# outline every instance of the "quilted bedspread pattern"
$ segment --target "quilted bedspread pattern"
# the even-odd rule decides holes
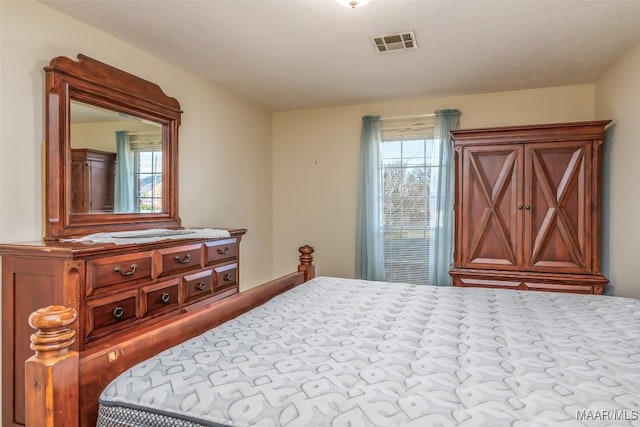
[[[114,415],[128,408],[133,414],[148,413],[165,420],[175,418],[175,425],[282,426],[509,426],[640,425],[637,415],[640,408],[640,301],[627,298],[504,290],[419,286],[320,277],[304,284],[239,317],[133,367],[109,385],[102,393],[99,426],[140,425],[128,420],[118,424]],[[614,422],[599,420],[597,411],[611,411],[620,417]]]

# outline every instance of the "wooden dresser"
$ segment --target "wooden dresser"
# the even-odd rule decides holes
[[[609,121],[584,122],[452,131],[455,146],[456,170],[454,266],[450,271],[454,285],[601,294],[608,281],[600,272],[600,188],[601,150],[604,130]]]
[[[195,239],[173,240],[137,245],[90,244],[47,241],[33,243],[0,245],[2,260],[2,333],[3,425],[23,425],[25,418],[24,392],[24,361],[33,354],[29,347],[31,331],[28,325],[28,316],[38,308],[54,304],[66,305],[78,311],[77,334],[73,348],[80,352],[80,357],[101,345],[121,339],[153,323],[168,319],[238,292],[239,258],[239,243],[246,229],[230,230],[231,238],[209,240]]]

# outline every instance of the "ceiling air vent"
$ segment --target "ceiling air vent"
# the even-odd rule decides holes
[[[384,52],[418,48],[417,47],[414,31],[405,31],[403,32],[393,33],[380,35],[371,37],[377,52]]]

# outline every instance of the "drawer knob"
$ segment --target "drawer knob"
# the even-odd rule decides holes
[[[138,266],[134,263],[135,264],[131,264],[131,270],[127,272],[123,271],[123,270],[120,266],[116,266],[114,270],[114,272],[121,274],[123,276],[129,276],[135,273],[136,270]]]
[[[113,311],[113,316],[117,319],[119,319],[123,317],[124,313],[124,308],[119,306],[117,307],[115,307]]]
[[[530,210],[531,208],[531,206],[530,205],[526,205],[525,208],[526,210]]]
[[[191,254],[187,254],[182,258],[177,255],[174,258],[174,260],[179,263],[184,264],[189,263],[191,259]]]
[[[162,293],[161,297],[161,301],[166,304],[169,303],[170,299],[170,294],[168,293]]]
[[[204,282],[199,282],[196,286],[197,289],[201,291],[205,289],[206,287],[206,283]]]
[[[228,273],[223,276],[223,280],[226,282],[232,281],[233,279],[233,275],[229,273]]]
[[[220,248],[217,248],[217,253],[220,255],[224,255],[228,253],[229,249],[229,247],[225,247],[224,249]]]

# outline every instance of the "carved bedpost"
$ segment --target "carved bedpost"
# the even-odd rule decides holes
[[[69,327],[77,320],[77,314],[74,309],[62,306],[50,306],[37,310],[29,316],[29,325],[38,331],[31,336],[31,349],[35,351],[35,355],[28,359],[25,366],[25,380],[26,392],[25,406],[26,427],[78,427],[79,358],[77,352],[69,350],[74,341],[75,331]]]
[[[300,264],[298,267],[298,272],[304,272],[304,280],[307,281],[315,277],[315,267],[313,264],[313,258],[314,248],[308,245],[304,245],[299,248],[300,256]]]

